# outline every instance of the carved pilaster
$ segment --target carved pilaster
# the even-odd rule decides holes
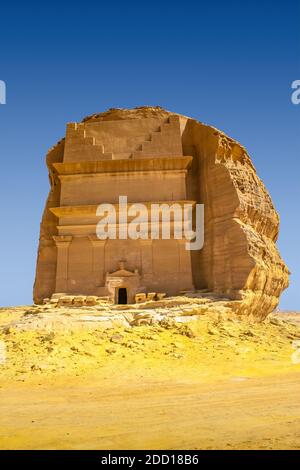
[[[141,239],[140,238],[141,255],[142,273],[143,277],[148,276],[152,276],[153,274],[153,241],[150,239],[145,240]]]
[[[97,237],[97,235],[89,235],[88,237],[92,245],[93,249],[92,260],[93,258],[93,277],[95,281],[95,287],[104,286],[105,262],[105,247],[107,240],[102,240]]]
[[[58,236],[52,236],[56,244],[57,250],[57,257],[56,280],[56,286],[55,291],[56,293],[63,292],[67,292],[68,270],[68,249],[73,237],[71,236],[62,235]]]
[[[183,287],[181,288],[188,289],[194,289],[193,282],[192,274],[191,255],[191,251],[186,249],[186,244],[187,240],[183,238],[184,239],[177,239],[179,254],[179,271],[181,276],[184,283]]]

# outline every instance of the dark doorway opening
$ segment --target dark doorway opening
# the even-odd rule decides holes
[[[127,289],[125,288],[119,288],[118,293],[118,304],[127,304]]]

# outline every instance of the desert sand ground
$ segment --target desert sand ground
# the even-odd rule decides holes
[[[300,448],[300,314],[275,314],[262,323],[251,323],[245,320],[226,320],[204,315],[186,324],[159,324],[129,328],[117,326],[106,329],[96,327],[64,328],[47,331],[31,328],[18,328],[24,319],[34,314],[25,307],[0,310],[0,406],[0,449],[295,449]]]

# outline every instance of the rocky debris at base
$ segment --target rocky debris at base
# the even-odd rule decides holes
[[[112,299],[107,296],[102,297],[91,295],[71,295],[64,293],[56,293],[52,295],[51,299],[47,298],[44,299],[42,305],[50,305],[53,307],[69,307],[71,308],[76,307],[95,306],[112,305],[113,303]],[[161,301],[166,297],[166,293],[149,292],[151,293],[139,293],[135,295],[135,300],[136,304],[141,304],[148,303],[154,301]],[[128,308],[122,304],[119,308],[123,309]]]
[[[172,365],[172,360],[184,367],[196,368],[202,374],[213,373],[215,367],[228,368],[232,376],[232,363],[237,368],[235,375],[244,375],[244,363],[256,367],[266,367],[266,360],[271,371],[279,361],[285,372],[288,367],[297,367],[300,363],[300,326],[283,315],[272,315],[263,322],[249,322],[249,318],[234,318],[221,314],[214,309],[203,314],[184,316],[177,305],[163,311],[130,309],[130,311],[96,310],[92,307],[68,309],[64,307],[51,309],[43,307],[28,307],[4,309],[0,312],[0,354],[2,344],[2,360],[0,370],[3,377],[26,381],[30,375],[51,374],[84,374],[89,371],[98,371],[112,361],[116,361],[113,367],[116,372],[134,364],[137,368],[143,361],[150,369],[153,364],[165,364],[166,372]],[[169,314],[173,307],[173,316]]]
[[[122,305],[116,305],[111,303],[108,298],[99,298],[92,296],[67,296],[60,294],[55,294],[51,300],[41,305],[35,305],[23,308],[23,315],[16,321],[12,321],[10,326],[21,330],[62,329],[73,330],[84,326],[92,329],[99,328],[104,329],[117,326],[133,327],[137,326],[158,324],[163,321],[171,319],[175,322],[183,324],[196,319],[200,316],[207,315],[212,319],[225,318],[234,318],[231,306],[231,301],[227,299],[221,299],[216,296],[204,297],[202,293],[197,295],[185,295],[155,300],[154,295],[150,296],[152,300],[147,300],[141,303]]]

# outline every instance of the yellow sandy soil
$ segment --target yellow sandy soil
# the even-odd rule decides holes
[[[0,310],[0,350],[5,345],[6,361],[0,364],[0,449],[194,449],[300,449],[300,355],[296,349],[300,343],[300,327],[277,316],[259,324],[251,324],[245,321],[220,320],[204,317],[184,325],[168,324],[127,328],[95,329],[81,328],[69,331],[52,331],[24,330],[7,326],[12,320],[21,319],[25,312],[21,309]]]

